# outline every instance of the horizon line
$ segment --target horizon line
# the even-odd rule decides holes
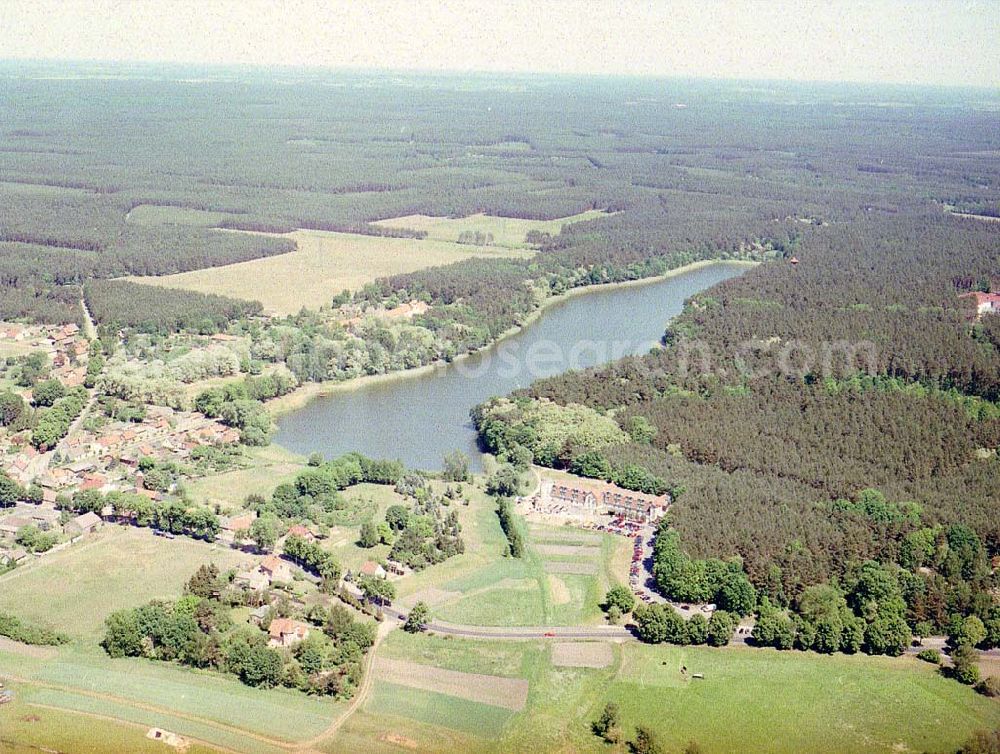
[[[89,65],[166,67],[171,66],[210,69],[238,69],[252,71],[285,71],[400,75],[457,77],[462,76],[493,76],[530,78],[535,77],[598,79],[619,79],[653,81],[730,82],[810,85],[850,85],[862,87],[895,87],[916,89],[974,90],[1000,94],[1000,84],[932,83],[911,81],[809,78],[747,77],[631,72],[572,72],[562,71],[491,69],[401,68],[341,65],[336,66],[286,63],[220,62],[138,59],[0,57],[0,65],[24,65],[39,64],[71,66]]]

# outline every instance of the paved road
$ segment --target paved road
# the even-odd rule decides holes
[[[638,641],[635,635],[625,626],[600,625],[592,626],[506,627],[487,627],[459,625],[442,622],[431,622],[425,625],[425,631],[451,636],[480,639],[511,640],[580,640],[603,641]],[[936,649],[946,656],[947,637],[942,636],[924,637],[920,645],[907,647],[903,653],[913,656],[925,649]],[[729,646],[754,647],[749,641],[752,625],[747,621],[740,625],[746,632],[735,634]],[[383,607],[383,614],[389,619],[404,621],[407,613],[392,607]],[[977,650],[980,657],[1000,659],[1000,648],[988,650]]]

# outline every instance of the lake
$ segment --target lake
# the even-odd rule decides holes
[[[354,450],[373,458],[401,459],[410,468],[441,469],[443,455],[458,448],[470,456],[474,470],[481,468],[477,438],[469,414],[472,407],[491,397],[503,395],[543,377],[600,364],[629,355],[643,354],[658,344],[669,320],[681,312],[685,299],[724,280],[741,274],[747,267],[731,263],[718,263],[645,284],[599,288],[569,297],[545,309],[536,321],[489,349],[421,373],[366,384],[317,398],[279,419],[275,443],[302,455],[319,452],[329,459]]]

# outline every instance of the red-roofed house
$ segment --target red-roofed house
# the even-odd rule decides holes
[[[107,478],[99,474],[89,474],[84,477],[84,481],[80,486],[80,490],[99,490],[107,484]]]
[[[364,562],[359,570],[360,575],[364,576],[382,578],[386,578],[387,575],[385,569],[378,563],[369,560]]]
[[[291,536],[297,536],[309,541],[315,541],[315,535],[306,527],[300,524],[297,524],[289,527],[287,534]]]
[[[975,303],[977,316],[981,316],[984,314],[995,314],[1000,313],[1000,294],[994,293],[972,292],[961,295],[960,298],[969,298],[973,299]]]
[[[271,621],[269,628],[269,645],[277,647],[290,647],[295,645],[307,638],[310,632],[310,627],[302,622],[287,618],[276,618]]]
[[[256,517],[256,512],[248,512],[241,515],[226,517],[220,521],[221,538],[226,541],[235,541],[238,534],[243,534],[249,531]]]
[[[262,562],[259,569],[272,581],[291,582],[293,577],[293,572],[291,566],[285,561],[274,555],[268,555]]]

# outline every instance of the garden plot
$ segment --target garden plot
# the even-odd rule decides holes
[[[584,545],[554,544],[538,544],[533,547],[539,554],[544,556],[567,557],[573,557],[593,559],[598,560],[601,556],[601,550],[600,546]]]
[[[545,573],[555,574],[597,575],[598,571],[598,565],[594,563],[562,561],[545,561],[541,564]]]
[[[394,659],[377,658],[374,671],[379,679],[394,684],[442,694],[515,711],[523,710],[527,702],[528,680],[461,672]]]

